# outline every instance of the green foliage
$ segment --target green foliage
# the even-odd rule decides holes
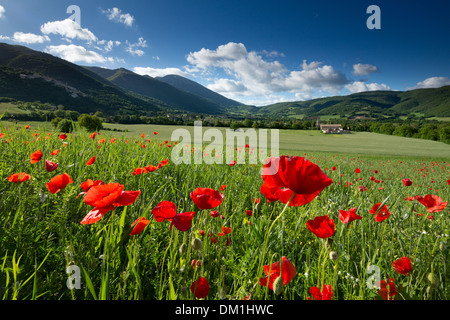
[[[71,120],[65,119],[61,119],[58,123],[57,127],[59,131],[65,133],[69,133],[73,132],[74,128],[73,122]]]
[[[79,125],[87,130],[87,131],[92,132],[101,130],[103,128],[102,121],[101,119],[94,115],[82,114],[78,119]]]

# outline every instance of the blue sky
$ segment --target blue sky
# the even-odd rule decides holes
[[[380,1],[376,0],[330,1],[200,0],[100,1],[0,0],[0,42],[24,45],[36,50],[44,51],[81,65],[94,65],[114,69],[123,67],[138,73],[153,76],[177,74],[187,77],[225,96],[248,104],[265,105],[276,102],[300,100],[372,90],[405,90],[450,85],[450,18],[450,2],[437,0],[419,1]],[[380,29],[368,29],[366,22],[373,12],[366,12],[370,4],[380,7]],[[77,20],[67,9],[71,4],[80,8],[80,26]]]

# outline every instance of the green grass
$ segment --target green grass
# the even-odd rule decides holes
[[[210,282],[210,291],[206,299],[296,299],[307,300],[311,286],[332,285],[333,299],[344,300],[378,299],[378,290],[366,286],[369,265],[378,266],[381,279],[393,278],[399,290],[398,297],[444,300],[450,299],[448,271],[449,208],[431,214],[417,201],[405,201],[403,197],[433,193],[447,201],[450,197],[447,181],[450,177],[449,162],[429,157],[382,156],[374,151],[360,157],[347,140],[346,147],[356,156],[335,152],[325,152],[325,139],[337,141],[350,137],[361,146],[380,135],[323,136],[318,132],[281,132],[285,145],[301,139],[322,139],[322,152],[294,150],[319,166],[334,181],[315,200],[302,207],[287,207],[278,201],[267,203],[261,192],[261,165],[238,164],[234,166],[223,164],[175,165],[171,160],[171,150],[164,142],[174,128],[158,126],[129,126],[134,131],[126,133],[104,131],[93,139],[89,139],[89,133],[77,131],[63,141],[49,126],[33,124],[27,131],[22,124],[15,126],[1,122],[2,144],[0,173],[0,296],[5,300],[51,299],[109,300],[195,299],[189,289],[192,282],[202,275]],[[125,190],[140,190],[141,194],[133,204],[115,209],[105,214],[101,220],[91,225],[81,225],[80,221],[93,208],[84,203],[80,184],[88,178],[123,184]],[[271,290],[259,284],[259,279],[264,276],[263,267],[278,260],[285,255],[296,267],[296,276],[284,287],[282,296],[275,296]],[[177,213],[196,211],[191,228],[183,233],[174,227],[170,231],[170,221],[156,222],[151,212],[158,203],[166,199],[177,205]],[[198,210],[189,195],[197,187],[219,188],[225,185],[223,202],[216,208],[223,217],[212,218],[209,210]],[[305,226],[307,220],[326,215],[334,220],[336,228],[332,244],[315,236]],[[68,173],[74,181],[56,194],[50,194],[46,186],[51,178],[62,173]],[[403,256],[410,257],[414,270],[407,276],[395,273],[391,262]],[[368,211],[374,203],[385,202],[392,215],[379,224]],[[68,278],[65,268],[73,264],[80,268],[81,288],[70,290],[66,285]],[[353,208],[364,218],[345,226],[339,219],[339,211]],[[151,221],[140,235],[127,237],[131,225],[140,216]],[[135,168],[157,164],[164,159],[169,159],[169,164],[153,172],[139,175],[131,174]],[[17,171],[31,174],[31,179],[20,184],[10,183],[6,178]],[[29,156],[39,148],[45,156],[40,162],[30,165]],[[52,160],[60,165],[55,172],[47,172],[43,167],[44,160]],[[202,240],[204,246],[197,252],[189,244],[195,236]],[[440,281],[431,289],[427,281],[428,273],[434,273]],[[220,236],[222,225],[233,228],[228,236]],[[401,181],[406,176],[413,181],[412,187],[405,187]],[[95,154],[96,161],[91,167],[84,164]],[[337,251],[338,260],[329,260],[330,251]],[[201,265],[192,268],[191,260],[201,260]],[[49,155],[54,149],[61,149],[57,156]],[[208,233],[217,238],[217,244],[211,241]],[[361,185],[367,186],[367,191],[358,191]],[[186,244],[186,251],[179,251],[181,244]],[[246,210],[252,210],[252,216],[245,215]],[[253,200],[259,198],[261,203],[255,204]],[[160,132],[155,138],[153,131]]]
[[[16,106],[15,104],[3,102],[0,102],[0,115],[6,112],[17,114],[23,114],[28,112],[26,111],[21,109]]]

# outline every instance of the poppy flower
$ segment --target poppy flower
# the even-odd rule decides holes
[[[154,135],[158,135],[158,132],[154,132]]]
[[[58,175],[52,178],[46,185],[50,193],[54,194],[65,188],[68,184],[73,183],[73,182],[72,178],[66,173],[61,174],[63,175]]]
[[[381,203],[382,202],[378,203],[374,205],[373,206],[369,211],[370,214],[375,214],[379,211],[377,210],[384,211],[388,211],[388,209],[386,205],[384,205],[380,210]]]
[[[333,171],[337,170],[336,166],[333,166],[332,168],[332,172]]]
[[[36,151],[31,154],[30,159],[30,163],[32,164],[36,163],[40,161],[43,155],[40,149]]]
[[[204,298],[208,295],[210,288],[209,282],[203,277],[200,277],[200,278],[193,282],[190,287],[191,292],[195,295],[196,298],[200,299]]]
[[[91,139],[95,139],[96,133],[97,132],[92,132],[94,133],[91,133],[89,138]]]
[[[157,222],[161,222],[165,220],[167,220],[171,221],[173,217],[177,214],[176,212],[177,208],[175,204],[170,201],[163,201],[159,203],[158,203],[156,207],[152,209],[152,213],[154,217],[154,218]]]
[[[351,222],[352,221],[357,220],[361,220],[362,218],[362,216],[357,215],[356,212],[356,208],[352,208],[348,211],[343,210],[339,210],[339,217],[342,222],[342,223],[346,224]]]
[[[135,202],[141,191],[123,191],[124,186],[118,183],[109,183],[107,184],[100,184],[89,188],[84,197],[84,202],[89,205],[95,207],[82,219],[81,224],[92,224],[100,220],[104,214],[116,207],[127,206]]]
[[[396,289],[395,283],[393,278],[390,278],[388,283],[387,284],[385,280],[381,280],[380,283],[380,287],[379,294],[383,300],[391,300],[395,299],[395,296],[397,292]],[[389,285],[389,289],[388,287]]]
[[[59,137],[62,141],[63,140],[67,139],[67,135],[63,133],[62,134],[61,133]]]
[[[224,236],[230,233],[231,233],[232,229],[230,227],[222,226],[222,232],[219,232],[218,235],[220,236]]]
[[[329,219],[328,215],[324,215],[326,216],[319,216],[314,218],[314,220],[308,220],[306,223],[307,228],[317,236],[317,237],[322,238],[328,238],[332,236],[335,232],[335,226],[334,221],[333,219]]]
[[[237,162],[235,161],[237,160],[234,160],[230,162],[229,165],[230,166],[235,166]]]
[[[80,188],[81,188],[85,191],[83,192],[87,192],[91,187],[103,184],[106,184],[101,180],[95,180],[95,181],[91,179],[87,179],[85,182],[81,183]]]
[[[450,185],[450,179],[448,180],[447,181],[447,185]]]
[[[221,214],[216,210],[212,211],[211,210],[210,215],[215,218],[219,216]]]
[[[155,166],[151,165],[148,166],[147,167],[146,165],[145,170],[147,170],[147,172],[152,172],[156,170],[157,168]]]
[[[403,184],[406,186],[410,186],[412,185],[412,181],[410,179],[406,178],[402,180]]]
[[[28,129],[30,128],[30,125],[27,125],[23,128]]]
[[[134,229],[131,231],[130,235],[136,235],[142,232],[149,223],[150,221],[148,220],[144,217],[139,217],[132,225],[132,226],[135,225]]]
[[[416,199],[418,201],[426,207],[428,212],[431,213],[439,212],[444,210],[448,203],[449,202],[441,202],[444,200],[438,196],[429,194],[424,197],[420,196],[417,196]]]
[[[138,175],[140,175],[144,173],[144,169],[140,167],[139,168],[135,168],[132,173],[133,176]]]
[[[412,197],[408,197],[404,198],[404,200],[409,201],[413,201],[417,199],[417,198],[421,196],[414,196]]]
[[[324,284],[321,292],[318,287],[315,286],[311,287],[309,291],[312,296],[313,296],[315,300],[331,300],[332,298],[333,293],[331,290],[331,285],[326,285]],[[313,300],[309,297],[308,298],[309,300]]]
[[[360,169],[358,167],[356,170],[355,168],[355,173],[360,173]]]
[[[285,156],[268,158],[264,164],[262,177],[264,182],[260,191],[272,201],[275,197],[286,205],[290,199],[289,206],[301,206],[310,202],[319,195],[321,191],[332,183],[332,179],[328,178],[317,165],[302,157],[294,156],[289,157]]]
[[[376,223],[377,222],[381,222],[385,220],[389,217],[391,213],[389,211],[385,210],[380,210],[377,214],[375,218]]]
[[[225,190],[227,186],[225,185],[221,185],[220,190],[221,191]]]
[[[407,257],[403,257],[394,261],[393,261],[392,265],[396,272],[403,275],[408,275],[408,273],[412,271],[412,267],[410,259]]]
[[[54,162],[47,160],[45,162],[45,169],[49,172],[55,171],[58,167],[58,164]]]
[[[86,165],[89,166],[93,164],[94,162],[95,164],[96,158],[94,155],[93,157],[86,162]]]
[[[15,173],[10,175],[7,179],[10,182],[17,183],[21,183],[30,179],[31,177],[30,175],[24,172],[20,173]]]
[[[361,192],[367,191],[367,187],[361,185],[361,186],[358,187],[358,190]]]
[[[266,276],[259,279],[260,285],[264,286],[268,285],[269,289],[273,290],[273,286],[274,282],[277,278],[281,276],[283,281],[283,285],[287,285],[294,277],[296,275],[296,271],[295,267],[290,260],[288,260],[284,255],[281,260],[281,269],[280,266],[280,261],[278,261],[269,266],[268,264],[263,266]]]
[[[246,211],[245,209],[245,214],[248,216],[252,216],[253,214],[252,210],[247,209]]]
[[[53,156],[58,154],[60,150],[59,149],[55,149],[55,150],[51,152],[51,156],[52,154]]]
[[[177,214],[172,218],[171,226],[170,224],[170,229],[171,231],[173,225],[179,230],[183,232],[184,232],[190,229],[192,224],[192,220],[195,215],[195,212],[185,212]]]
[[[199,188],[190,193],[190,197],[194,203],[200,210],[207,209],[212,209],[218,206],[222,203],[224,196],[222,193],[216,190],[208,188]]]

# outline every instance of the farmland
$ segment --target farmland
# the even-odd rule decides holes
[[[175,144],[170,135],[176,127],[106,125],[105,128],[128,131],[102,131],[95,135],[78,129],[64,137],[47,123],[20,123],[13,125],[2,122],[0,126],[2,145],[0,168],[1,175],[0,254],[0,294],[3,299],[108,299],[165,300],[204,299],[303,300],[325,298],[336,300],[413,299],[447,300],[450,296],[448,266],[449,207],[443,204],[449,200],[450,146],[443,143],[366,133],[335,136],[313,131],[280,130],[280,155],[296,155],[305,158],[307,166],[318,166],[327,179],[321,192],[310,201],[294,206],[283,203],[281,194],[270,201],[260,188],[267,181],[262,176],[263,164],[176,164],[171,161]],[[102,181],[114,193],[127,195],[106,205],[91,200],[93,194],[84,183],[88,181]],[[198,188],[209,188],[221,195],[211,208],[202,207],[193,196]],[[329,234],[318,234],[311,221],[326,218]],[[432,206],[423,205],[426,194],[438,196],[442,201]],[[340,217],[341,211],[352,212],[360,219],[344,222]],[[166,216],[160,210],[164,201],[170,201],[173,215]],[[300,171],[291,169],[289,179],[305,179]],[[73,266],[79,271],[78,278],[68,275],[67,268]],[[269,288],[279,275],[283,277],[283,285]],[[250,154],[250,147],[235,152]],[[397,266],[407,258],[411,265]],[[284,260],[281,270],[275,264]],[[29,161],[37,156],[35,164]]]

